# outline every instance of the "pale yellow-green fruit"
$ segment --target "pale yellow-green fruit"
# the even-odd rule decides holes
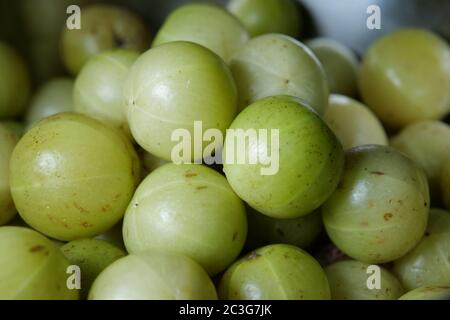
[[[166,19],[164,23],[158,32],[152,45],[154,47],[165,43],[177,41],[187,41],[199,44],[211,50],[221,57],[224,61],[228,62],[232,55],[242,47],[249,39],[249,35],[242,24],[232,15],[224,9],[215,5],[203,3],[195,3],[181,6],[174,10]]]
[[[247,223],[244,205],[232,190],[223,176],[213,170],[202,165],[183,165],[167,164],[152,172],[139,186],[126,212],[123,225],[123,237],[128,252],[133,253],[149,250],[164,250],[187,255],[199,263],[209,274],[214,275],[223,270],[237,258],[244,244],[247,232]]]
[[[73,101],[72,103],[73,87],[74,83],[72,79],[68,77],[64,78],[53,78],[41,86],[33,96],[25,117],[25,121],[28,127],[29,127],[40,120],[55,114],[63,112],[68,112],[73,111]]]
[[[122,217],[134,191],[139,173],[135,173],[137,156],[132,149],[131,143],[124,138],[121,133],[95,120],[80,114],[70,113],[60,113],[43,120],[31,128],[18,143],[11,158],[11,192],[18,211],[23,219],[35,229],[53,238],[60,240],[72,240],[85,237],[91,237],[104,232],[116,224]]]
[[[349,149],[353,147],[369,144],[388,145],[387,135],[381,123],[369,108],[357,101],[351,98],[341,95],[331,94],[328,107],[325,112],[323,118],[328,125],[338,138],[345,149]]]
[[[217,294],[214,285],[206,272],[193,260],[183,255],[164,252],[150,251],[135,254],[131,254],[114,262],[103,271],[95,281],[90,291],[89,296],[89,300],[217,300]]]
[[[450,300],[450,287],[440,286],[436,287],[424,287],[418,288],[408,292],[399,298],[399,300]]]
[[[281,34],[267,34],[252,39],[230,60],[230,67],[237,85],[239,96],[239,108],[243,109],[252,103],[266,97],[278,95],[291,95],[302,99],[320,114],[324,113],[328,103],[329,91],[325,73],[320,63],[310,49],[295,39]]]
[[[418,245],[404,256],[395,261],[393,270],[398,276],[407,290],[411,290],[417,288],[427,286],[450,286],[450,212],[438,209],[431,209],[430,213],[428,226],[425,235]]]
[[[56,246],[47,238],[35,231],[27,228],[4,226],[0,228],[0,300],[7,300],[15,299],[20,300],[55,300],[78,299],[78,290],[73,290],[67,288],[67,280],[70,275],[66,273],[69,263],[57,246]]]
[[[448,44],[438,36],[429,31],[418,29],[404,29],[387,35],[381,38],[371,45],[363,59],[359,75],[359,87],[363,100],[375,113],[385,125],[394,128],[400,128],[415,121],[443,118],[450,110],[450,49]]]
[[[389,271],[382,267],[361,262],[354,260],[344,260],[332,264],[326,267],[325,271],[327,275],[330,286],[332,300],[394,300],[399,298],[405,292],[399,280]],[[372,283],[370,277],[379,277],[380,288],[368,288]],[[377,268],[379,268],[379,274]]]
[[[0,226],[7,223],[13,218],[16,213],[16,211],[11,194],[10,189],[10,159],[14,148],[18,140],[16,134],[5,126],[0,123]]]
[[[445,163],[442,170],[441,179],[442,198],[445,204],[447,209],[450,210],[450,160]]]
[[[131,135],[126,117],[126,106],[123,91],[125,80],[131,66],[139,56],[138,52],[133,50],[115,49],[116,50],[107,51],[100,53],[88,61],[81,70],[76,79],[73,98],[75,111],[97,119],[105,123],[121,130],[127,135]]]
[[[428,178],[432,199],[439,199],[441,195],[440,183],[442,170],[444,165],[450,158],[450,126],[442,121],[432,120],[428,120],[410,124],[404,128],[395,136],[390,141],[391,146],[401,151],[407,155],[423,168]]]
[[[330,299],[330,290],[327,278],[325,273],[318,262],[305,251],[294,246],[283,244],[276,244],[260,248],[248,254],[244,257],[237,261],[226,271],[221,280],[218,288],[219,298],[225,300],[326,300]]]

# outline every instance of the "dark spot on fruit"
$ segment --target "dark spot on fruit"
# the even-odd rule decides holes
[[[248,260],[252,260],[257,258],[261,256],[261,255],[255,252],[253,252],[249,254],[246,259]]]
[[[234,232],[232,237],[232,241],[235,241],[238,235],[238,232]]]
[[[42,245],[36,245],[32,247],[31,247],[29,251],[34,253],[35,252],[39,252],[45,249],[46,248]]]
[[[289,78],[288,80],[287,78],[285,81],[285,84],[289,84],[290,82]]]
[[[89,213],[89,211],[84,208],[77,203],[75,202],[73,202],[74,207],[82,213]]]
[[[208,187],[206,186],[197,186],[196,189],[199,190],[205,189]]]
[[[424,207],[427,207],[428,203],[426,202],[424,202]]]
[[[85,228],[91,227],[93,225],[85,221],[81,223],[81,226]]]
[[[368,222],[366,221],[364,221],[360,223],[362,225],[360,226],[367,227],[368,226]]]
[[[114,34],[113,37],[114,43],[117,48],[120,48],[125,47],[126,41],[121,36]]]
[[[385,213],[384,215],[384,219],[385,221],[389,221],[393,216],[393,214],[388,212],[389,213]]]
[[[107,205],[104,205],[101,209],[102,212],[106,212],[111,209],[111,207],[108,203]]]
[[[119,194],[114,195],[114,200],[116,200],[120,198],[121,197],[121,193],[117,193]]]
[[[189,178],[197,176],[199,174],[192,172],[188,171],[185,173],[185,177]]]
[[[138,203],[134,203],[134,207],[138,207],[140,205]]]
[[[379,171],[372,171],[369,173],[373,174],[378,175],[383,175],[386,173]]]
[[[428,232],[429,231],[425,232],[424,236],[429,236],[431,234]]]

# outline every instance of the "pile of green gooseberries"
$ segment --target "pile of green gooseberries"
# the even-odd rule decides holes
[[[350,47],[330,38],[304,39],[304,17],[295,0],[229,0],[226,6],[209,3],[187,3],[172,10],[158,30],[149,27],[143,13],[105,1],[76,0],[82,11],[81,29],[66,28],[58,12],[67,1],[47,0],[46,22],[40,26],[31,13],[36,9],[32,1],[24,1],[20,9],[27,20],[29,51],[25,53],[0,39],[0,299],[74,299],[321,300],[450,299],[450,124],[445,118],[450,114],[450,47],[445,40],[425,29],[402,29],[386,34],[370,45],[360,61]],[[35,66],[47,53],[50,61]],[[44,39],[51,45],[41,48],[38,44]]]

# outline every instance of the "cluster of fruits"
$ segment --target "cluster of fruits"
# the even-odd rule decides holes
[[[23,11],[32,15],[27,26],[34,31],[29,42],[34,58],[26,62],[11,45],[0,41],[0,257],[0,299],[430,299],[450,299],[450,211],[450,156],[450,126],[444,119],[450,112],[450,48],[446,41],[430,31],[419,29],[402,29],[386,35],[372,44],[360,61],[350,49],[332,39],[320,38],[300,43],[301,15],[294,0],[230,0],[226,8],[217,5],[192,3],[176,8],[153,37],[142,18],[123,7],[86,0],[70,1],[81,5],[81,29],[69,29],[60,20],[68,1],[23,1]],[[205,160],[220,153],[225,158],[239,151],[243,159],[255,159],[273,149],[274,141],[245,139],[243,151],[228,146],[229,130],[278,130],[276,173],[261,175],[265,163],[233,162],[211,164]],[[201,121],[204,130],[217,129],[225,138],[212,150],[205,141],[201,160],[189,153],[189,160],[205,163],[173,163],[174,131],[182,129],[195,136],[194,122]],[[32,92],[31,72],[35,80],[58,68],[46,49],[39,49],[40,40],[61,47],[62,62],[70,76],[51,78]],[[57,40],[47,40],[57,33],[35,17],[36,4],[53,3],[65,8],[47,21],[58,21]],[[378,277],[373,287],[368,283],[371,276]]]

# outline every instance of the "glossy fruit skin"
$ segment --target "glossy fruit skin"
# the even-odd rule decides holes
[[[12,198],[10,190],[10,175],[9,171],[10,167],[10,159],[14,148],[18,140],[16,134],[5,126],[0,123],[0,226],[5,224],[11,220],[15,216],[16,212],[14,204]]]
[[[336,246],[349,256],[357,260],[368,263],[382,263],[395,260],[402,256],[414,247],[424,235],[428,218],[429,202],[429,194],[427,181],[424,172],[411,160],[396,150],[386,146],[372,145],[368,145],[349,149],[346,154],[345,166],[341,181],[335,192],[325,203],[322,208],[322,214],[324,225],[328,235]]]
[[[330,91],[330,92],[344,95],[352,97],[356,95],[357,89],[357,77],[358,61],[356,55],[351,50],[341,43],[329,38],[316,38],[305,43],[314,53],[321,63],[326,75]]]
[[[107,124],[122,130],[126,135],[130,135],[129,128],[126,117],[126,113],[125,100],[123,96],[123,88],[126,77],[131,66],[139,56],[139,52],[132,50],[116,49],[103,52],[97,55],[88,61],[81,70],[76,79],[73,98],[75,111],[97,119]]]
[[[401,283],[393,274],[383,267],[380,267],[381,289],[369,289],[367,286],[367,280],[372,273],[367,271],[370,265],[365,263],[354,260],[344,260],[325,267],[325,271],[327,275],[330,286],[332,300],[394,300],[399,298],[404,292]]]
[[[221,7],[215,5],[203,3],[195,3],[181,6],[174,10],[166,19],[156,36],[152,46],[155,47],[165,43],[177,41],[186,41],[196,43],[209,49],[218,55],[226,62],[250,39],[249,34],[242,24],[233,16]]]
[[[68,71],[74,75],[78,74],[85,63],[93,56],[103,51],[110,49],[119,48],[136,50],[141,52],[150,47],[150,34],[147,27],[140,17],[124,8],[111,5],[95,4],[89,6],[83,7],[81,18],[82,29],[73,29],[63,28],[61,41],[63,60]]]
[[[239,96],[239,106],[241,110],[254,102],[265,97],[277,95],[288,95],[295,96],[304,100],[320,114],[324,112],[328,103],[329,91],[325,73],[320,63],[309,48],[293,38],[280,34],[267,34],[252,39],[230,60],[230,67],[237,85]]]
[[[431,119],[438,119],[446,115],[450,110],[450,66],[448,62],[450,58],[450,49],[443,39],[428,31],[419,29],[405,29],[387,35],[376,41],[369,49],[363,59],[359,75],[359,86],[363,100],[388,127],[399,128],[416,121]]]
[[[52,299],[71,300],[78,299],[78,291],[68,289],[66,283],[69,276],[66,272],[69,263],[59,249],[47,238],[35,231],[27,228],[4,226],[0,228],[0,250],[1,254],[0,265],[0,299],[5,300],[17,299],[18,300],[45,300]]]
[[[68,112],[73,111],[73,106],[72,99],[74,82],[71,78],[65,77],[53,78],[40,87],[32,98],[30,106],[26,114],[26,118],[25,122],[29,126],[45,118],[61,112]]]
[[[439,199],[441,195],[440,182],[442,169],[445,163],[450,157],[450,126],[441,121],[433,120],[428,120],[410,124],[404,128],[395,136],[390,140],[390,145],[406,154],[423,168],[428,178],[432,200]]]
[[[441,182],[442,198],[444,202],[447,209],[450,210],[450,160],[444,164],[442,171],[441,178]]]
[[[227,5],[227,9],[239,19],[246,28],[252,37],[258,36],[263,34],[272,33],[279,33],[288,35],[294,37],[298,37],[301,29],[301,15],[297,4],[292,0],[230,0]]]
[[[237,112],[237,91],[231,74],[227,66],[219,57],[209,50],[197,44],[186,42],[171,42],[154,48],[141,55],[131,68],[125,84],[125,96],[127,105],[129,125],[133,136],[139,145],[152,154],[166,160],[171,160],[172,149],[180,142],[170,140],[174,130],[185,128],[194,138],[194,121],[202,121],[203,132],[211,128],[219,129],[223,132],[228,128]]]
[[[342,95],[331,94],[328,107],[323,117],[325,121],[330,128],[336,135],[342,144],[345,150],[358,146],[370,144],[388,145],[387,135],[381,123],[369,108],[353,99]]]
[[[89,294],[89,300],[217,300],[217,294],[214,286],[207,274],[196,262],[186,256],[172,253],[156,251],[146,251],[135,254],[131,254],[114,262],[103,271],[95,281]]]
[[[214,275],[223,270],[234,261],[240,252],[245,242],[247,231],[247,224],[244,206],[242,202],[234,193],[223,176],[213,170],[202,165],[177,165],[170,163],[155,170],[144,180],[138,188],[126,212],[123,227],[123,238],[128,252],[133,253],[149,250],[161,250],[184,254],[198,262],[210,275]]]
[[[81,271],[81,285],[80,294],[81,298],[87,297],[87,295],[92,284],[97,277],[105,268],[118,259],[123,257],[127,254],[117,247],[103,240],[91,239],[86,238],[72,241],[65,244],[60,248],[62,252],[69,261],[71,265],[76,265],[80,267]]]
[[[393,270],[398,276],[407,290],[412,290],[416,288],[427,286],[450,286],[450,268],[448,268],[448,257],[450,257],[450,212],[438,209],[431,209],[427,230],[424,237],[415,248],[399,259],[395,261]]]
[[[15,50],[6,43],[0,42],[0,119],[5,118],[9,118],[18,116],[23,112],[29,97],[31,90],[31,82],[29,72],[24,61]]]
[[[272,129],[279,130],[279,158],[278,172],[272,175],[261,175],[261,169],[268,166],[260,164],[229,162],[227,158],[230,151],[227,147],[228,140],[234,137],[227,135],[223,152],[224,171],[231,186],[236,193],[254,209],[273,218],[297,218],[307,214],[318,208],[331,194],[335,189],[339,181],[343,166],[344,155],[341,144],[319,116],[305,104],[297,98],[286,96],[275,96],[266,98],[256,102],[240,113],[233,122],[230,129],[267,129],[269,137]],[[262,148],[271,149],[270,143],[260,144],[259,148],[249,146],[249,141],[247,138],[245,152],[249,159]]]
[[[325,273],[317,261],[313,258],[305,251],[294,246],[283,244],[276,244],[260,248],[252,252],[234,263],[225,273],[219,285],[218,292],[220,299],[225,300],[325,300],[330,299],[330,291],[328,281]]]
[[[134,158],[138,160],[137,155],[132,156],[132,145],[118,132],[93,119],[74,113],[61,113],[48,118],[33,126],[18,143],[11,158],[11,192],[18,211],[23,219],[35,229],[55,239],[67,241],[99,234],[109,229],[121,219],[132,196],[136,183]]]
[[[399,298],[399,300],[450,300],[450,287],[439,286],[437,287],[424,287],[418,288],[408,292]]]
[[[250,207],[247,208],[248,232],[246,247],[253,249],[271,244],[281,244],[281,243],[293,245],[302,248],[308,247],[319,235],[322,229],[322,222],[320,213],[318,210],[309,214],[293,219],[275,219],[267,216],[256,211]]]

